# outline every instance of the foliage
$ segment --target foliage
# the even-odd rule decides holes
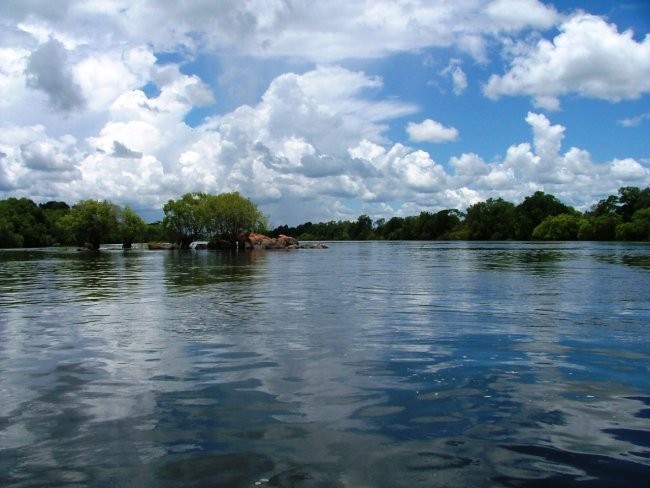
[[[361,240],[514,239],[525,240],[532,239],[629,240],[650,241],[650,188],[621,187],[616,194],[602,199],[583,214],[564,204],[552,195],[538,191],[516,206],[500,198],[487,200],[470,206],[465,214],[453,209],[421,213],[415,216],[395,217],[373,221],[369,215],[361,215],[354,221],[307,222],[294,227],[283,225],[271,231],[271,235],[286,234],[305,240]],[[194,192],[170,201],[164,206],[165,216],[163,221],[146,224],[129,206],[122,208],[107,201],[83,200],[71,208],[64,202],[49,202],[37,205],[31,199],[11,197],[0,201],[0,247],[32,247],[91,243],[94,249],[104,242],[122,242],[124,247],[141,238],[148,241],[175,241],[186,247],[195,239],[232,241],[242,229],[266,233],[267,219],[252,202],[236,192],[216,195]]]
[[[306,222],[295,227],[281,226],[272,231],[273,235],[282,234],[293,235],[302,240],[346,240],[353,239],[402,240],[435,240],[439,239],[454,240],[550,239],[608,240],[621,239],[640,239],[643,234],[643,219],[638,218],[633,224],[626,217],[631,209],[634,215],[644,208],[650,208],[650,187],[642,190],[632,187],[624,187],[619,190],[619,196],[611,195],[594,205],[591,210],[583,214],[564,204],[552,195],[539,191],[528,197],[517,206],[500,198],[477,203],[469,207],[466,214],[453,209],[443,210],[436,213],[422,212],[417,216],[400,217],[396,216],[389,219],[379,219],[369,226],[370,218],[363,214],[355,221],[333,221],[322,223]],[[534,231],[547,219],[560,216],[564,217],[549,220],[533,235]],[[623,223],[631,223],[626,226],[618,228]]]
[[[208,195],[206,199],[203,214],[205,233],[210,240],[221,239],[229,241],[234,241],[240,232],[245,231],[265,232],[267,224],[266,218],[250,200],[243,197],[237,192]]]
[[[174,200],[169,200],[163,207],[164,214],[163,225],[172,239],[181,243],[181,247],[188,248],[190,243],[204,236],[204,218],[202,214],[207,197],[206,193],[199,192],[185,193],[180,199]]]
[[[251,201],[243,197],[237,192],[212,195],[200,192],[184,194],[180,199],[168,201],[163,208],[165,215],[163,222],[163,226],[167,231],[172,240],[180,242],[182,248],[188,248],[191,242],[200,239],[233,241],[240,232],[247,230],[261,232],[266,230],[266,218]]]
[[[118,212],[118,224],[122,242],[125,249],[130,249],[135,241],[144,237],[147,227],[142,218],[128,206],[126,206]]]
[[[469,207],[466,214],[465,223],[471,240],[502,240],[511,239],[514,237],[515,205],[500,198],[496,199],[491,198],[484,202],[480,202]]]
[[[143,242],[164,242],[167,238],[166,231],[161,220],[155,222],[144,224],[146,225],[143,240]]]
[[[62,220],[62,224],[70,231],[78,245],[87,245],[94,250],[98,250],[105,236],[118,227],[118,217],[119,209],[107,200],[101,201],[90,199],[83,200],[73,206],[69,213]]]
[[[621,217],[614,213],[609,214],[595,215],[588,214],[583,218],[579,228],[577,238],[581,240],[606,241],[615,240],[617,226],[622,223]]]
[[[623,187],[619,189],[619,205],[617,212],[622,218],[624,222],[629,222],[633,219],[634,215],[637,211],[650,207],[650,186],[642,190],[637,187]]]
[[[523,202],[516,207],[514,227],[514,237],[519,240],[529,240],[532,236],[534,229],[548,217],[563,214],[570,214],[575,213],[575,210],[565,205],[554,196],[545,193],[541,191],[537,191],[532,195],[525,198]]]
[[[546,217],[533,231],[532,236],[534,239],[545,240],[576,240],[581,224],[581,216],[573,214],[559,214],[561,215],[550,216]]]
[[[50,202],[45,205],[38,206],[33,201],[26,198],[9,198],[0,202],[0,247],[32,247],[49,246],[58,241],[58,234],[56,224],[68,206],[60,202]]]
[[[619,224],[616,229],[616,237],[618,240],[635,241],[646,241],[650,240],[650,206],[648,207],[637,210],[632,216],[630,221]]]

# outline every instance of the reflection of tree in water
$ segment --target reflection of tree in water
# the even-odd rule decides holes
[[[186,251],[188,252],[175,252],[167,254],[164,261],[165,284],[172,289],[173,293],[191,293],[205,286],[227,283],[251,285],[256,274],[258,265],[266,261],[266,252],[249,251],[243,252]]]
[[[15,290],[21,290],[23,299],[27,299],[32,293],[35,299],[42,300],[42,295],[52,291],[52,300],[71,301],[100,300],[114,296],[122,292],[125,288],[130,289],[141,280],[141,264],[136,255],[130,256],[121,252],[72,252],[68,249],[14,251],[0,254],[0,261],[2,268],[0,275],[0,284],[10,287]]]
[[[74,289],[81,298],[93,301],[114,297],[127,291],[131,291],[142,281],[142,261],[138,258],[142,255],[126,253],[121,252],[87,252],[61,255],[64,259],[57,258],[55,272],[60,275],[62,288]]]
[[[534,248],[530,249],[518,248],[499,248],[501,249],[488,248],[479,258],[479,264],[487,270],[520,271],[528,271],[538,274],[552,273],[559,270],[558,264],[568,258],[567,253],[558,248]]]

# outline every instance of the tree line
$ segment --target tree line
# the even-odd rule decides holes
[[[517,205],[500,198],[490,199],[471,205],[464,213],[454,209],[442,210],[436,213],[422,212],[418,216],[395,217],[373,221],[368,215],[362,215],[355,221],[333,221],[317,223],[308,222],[295,227],[279,226],[271,233],[291,235],[301,240],[541,240],[650,241],[650,188],[621,187],[616,195],[611,195],[595,204],[584,214],[563,203],[553,195],[538,191]]]
[[[83,200],[71,206],[64,202],[54,201],[38,204],[29,199],[12,197],[0,201],[0,248],[39,247],[58,245],[76,245],[98,250],[102,243],[120,243],[127,249],[135,242],[172,242],[185,249],[193,240],[205,240],[223,248],[234,241],[240,231],[290,235],[302,240],[600,240],[650,241],[650,186],[643,189],[629,186],[620,188],[617,195],[610,195],[582,213],[558,200],[555,196],[538,191],[517,205],[500,198],[486,200],[472,205],[464,212],[453,209],[421,213],[416,216],[374,220],[363,214],[355,221],[308,222],[294,227],[284,225],[267,232],[268,221],[256,205],[236,192],[214,195],[198,192],[188,193],[175,200],[170,200],[163,206],[164,216],[162,221],[147,224],[130,206],[121,207],[106,200]]]
[[[121,207],[107,200],[83,200],[72,206],[60,201],[52,201],[38,205],[29,199],[13,197],[0,201],[0,248],[43,247],[59,245],[63,246],[74,245],[97,251],[102,243],[122,243],[123,248],[128,249],[135,242],[151,242],[170,241],[186,249],[192,241],[202,239],[214,241],[232,242],[241,230],[265,231],[266,219],[253,203],[236,192],[217,195],[195,192],[186,194],[176,200],[169,200],[164,207],[164,221],[147,224],[130,206]]]

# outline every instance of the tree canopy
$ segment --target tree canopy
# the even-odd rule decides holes
[[[622,187],[616,195],[611,195],[594,205],[589,211],[582,213],[563,203],[553,195],[538,191],[524,199],[520,204],[516,205],[501,198],[491,199],[471,205],[464,213],[454,209],[443,210],[436,213],[422,212],[417,216],[382,218],[368,224],[369,216],[361,215],[357,221],[333,221],[321,223],[308,222],[295,227],[281,226],[273,230],[274,235],[281,233],[295,236],[302,240],[337,240],[360,239],[395,240],[511,240],[650,240],[647,233],[647,214],[644,209],[650,208],[650,188]]]
[[[285,234],[304,240],[442,240],[470,239],[475,240],[531,239],[548,240],[607,240],[650,241],[650,188],[621,187],[616,195],[609,195],[582,213],[564,204],[554,196],[538,191],[517,205],[500,198],[474,203],[464,212],[454,209],[441,210],[435,213],[423,211],[419,215],[375,220],[364,214],[352,221],[307,222],[294,227],[282,225],[267,233],[272,235]],[[252,201],[235,192],[215,195],[193,191],[165,204],[163,221],[146,224],[134,210],[127,206],[123,208],[108,201],[83,200],[70,207],[67,203],[54,201],[38,204],[29,199],[12,197],[0,201],[0,248],[37,247],[57,245],[83,245],[87,243],[94,249],[107,242],[121,242],[126,249],[137,241],[173,241],[186,247],[194,240],[231,241],[242,231],[267,232],[267,219]]]
[[[213,195],[200,192],[186,193],[176,200],[169,200],[163,207],[164,214],[163,226],[174,241],[179,242],[182,248],[187,248],[191,242],[200,239],[214,242],[220,240],[232,242],[240,232],[247,230],[261,232],[266,230],[267,222],[266,218],[253,202],[236,192]]]

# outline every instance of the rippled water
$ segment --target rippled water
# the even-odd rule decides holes
[[[0,251],[0,486],[342,486],[348,487],[480,486],[647,486],[650,470],[650,247],[645,245],[562,243],[332,243],[329,249],[246,253],[138,251],[104,251],[95,256],[67,250]]]

